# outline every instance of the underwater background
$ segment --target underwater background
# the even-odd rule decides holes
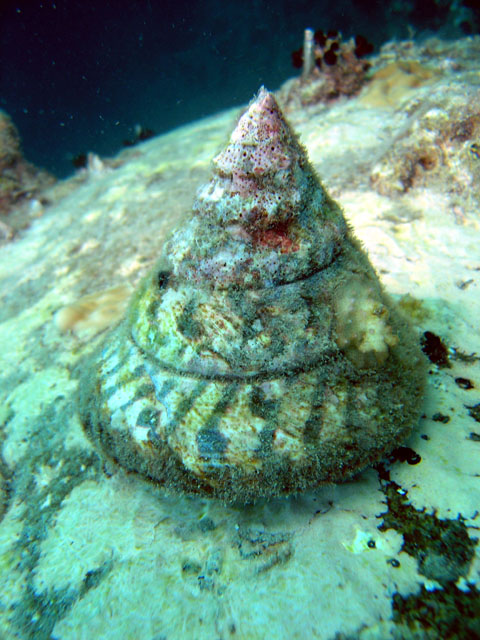
[[[72,173],[74,157],[92,151],[100,155],[111,155],[120,149],[124,141],[134,139],[137,125],[159,134],[179,125],[248,101],[259,85],[276,88],[294,73],[290,54],[302,45],[304,29],[340,30],[345,40],[360,33],[378,48],[390,39],[423,38],[435,34],[441,37],[452,38],[480,32],[480,8],[477,0],[401,0],[394,2],[357,1],[251,0],[244,2],[149,0],[108,0],[101,2],[2,0],[0,11],[0,107],[10,115],[19,129],[26,158],[60,177]]]
[[[480,2],[476,0],[175,2],[135,1],[71,2],[0,2],[0,640],[301,640],[480,640]]]

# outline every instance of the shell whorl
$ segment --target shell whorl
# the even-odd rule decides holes
[[[161,262],[144,281],[133,298],[124,323],[109,336],[81,385],[81,413],[88,433],[106,453],[127,467],[172,489],[246,502],[264,496],[287,494],[324,483],[341,481],[378,459],[405,438],[419,414],[425,370],[414,332],[395,310],[382,288],[367,258],[349,230],[339,206],[327,195],[271,93],[262,88],[239,121],[225,149],[214,160],[212,180],[199,189],[190,221],[167,241]]]
[[[177,231],[166,247],[175,275],[190,282],[199,282],[222,288],[236,286],[257,288],[296,281],[328,266],[340,250],[346,231],[346,224],[339,208],[332,205],[309,163],[305,152],[282,115],[273,95],[262,88],[246,112],[240,119],[226,147],[214,160],[213,179],[199,190],[190,223],[184,230]]]

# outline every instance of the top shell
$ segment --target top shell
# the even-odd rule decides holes
[[[370,264],[349,230],[338,205],[328,197],[271,93],[262,88],[238,123],[225,150],[214,159],[213,179],[199,190],[190,222],[167,241],[161,263],[142,283],[121,326],[109,336],[81,386],[81,411],[87,432],[111,456],[127,467],[172,489],[247,502],[261,496],[288,494],[323,483],[342,481],[382,456],[406,438],[419,413],[426,369],[414,334],[386,297]]]

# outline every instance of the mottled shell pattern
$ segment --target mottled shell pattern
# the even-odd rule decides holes
[[[383,292],[373,268],[350,231],[338,205],[329,198],[310,165],[305,152],[282,115],[273,95],[262,88],[238,123],[225,150],[214,159],[213,179],[199,189],[190,222],[170,236],[159,264],[134,294],[125,321],[107,338],[81,385],[81,413],[87,432],[104,451],[123,466],[174,490],[248,502],[260,497],[290,494],[324,483],[343,481],[377,460],[406,438],[419,413],[426,371],[414,331],[398,314]]]

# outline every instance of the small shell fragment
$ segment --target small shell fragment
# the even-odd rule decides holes
[[[55,323],[60,332],[71,332],[75,334],[85,333],[92,334],[98,333],[113,326],[124,314],[131,291],[130,287],[123,285],[117,287],[87,295],[70,304],[58,310],[55,315]]]

